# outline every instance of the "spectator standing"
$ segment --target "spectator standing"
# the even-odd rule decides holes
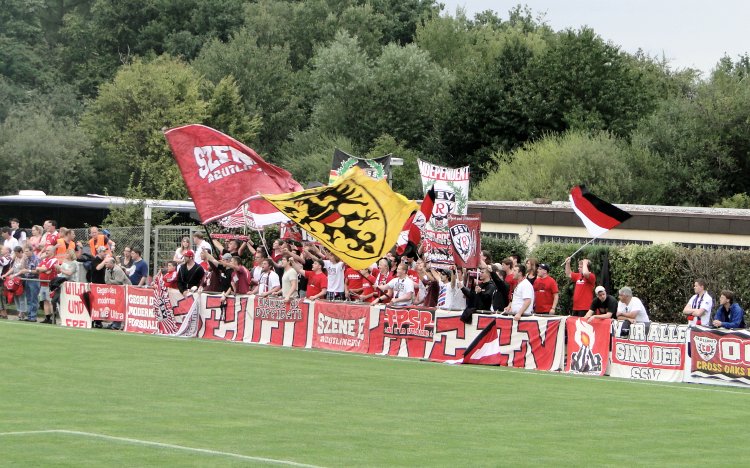
[[[554,314],[559,300],[559,290],[557,282],[549,274],[549,265],[543,263],[538,265],[536,279],[533,283],[535,297],[534,302],[534,313]]]
[[[14,238],[18,240],[20,246],[24,247],[23,246],[27,240],[27,235],[25,230],[21,229],[19,220],[16,218],[11,218],[10,221],[11,234]]]
[[[192,250],[188,250],[183,253],[184,262],[178,270],[177,278],[178,288],[183,295],[186,295],[190,293],[192,288],[196,288],[200,287],[205,272],[202,267],[195,262],[195,255]]]
[[[91,226],[89,229],[89,241],[88,243],[90,251],[93,254],[98,251],[99,247],[106,247],[106,254],[111,254],[113,249],[112,241],[103,233],[98,230],[100,229],[96,226]]]
[[[594,290],[596,283],[596,277],[594,273],[590,271],[591,263],[589,259],[583,259],[578,262],[578,272],[572,272],[571,267],[571,257],[567,257],[565,261],[565,273],[575,284],[573,296],[573,306],[572,315],[580,317],[584,317],[588,311],[594,296]]]
[[[19,246],[15,248],[12,255],[9,269],[3,274],[2,278],[3,280],[8,277],[18,277],[21,270],[23,270],[26,262],[23,248]],[[14,297],[15,302],[19,320],[23,320],[26,316],[27,312],[27,305],[25,293],[23,293]],[[7,318],[7,314],[6,316],[2,318]]]
[[[231,271],[230,278],[230,284],[225,293],[225,294],[234,293],[235,295],[242,294],[248,294],[250,291],[250,273],[248,269],[242,265],[240,257],[236,256],[232,256],[227,264],[228,272]]]
[[[694,281],[694,294],[690,299],[683,310],[683,314],[685,314],[689,323],[693,325],[711,326],[710,314],[713,309],[713,299],[706,291],[706,284],[704,280],[699,278]]]
[[[57,222],[54,220],[46,220],[43,224],[43,228],[44,232],[42,235],[40,243],[38,248],[43,252],[46,247],[55,245],[59,236],[57,229]]]
[[[527,272],[526,278],[528,279],[529,283],[533,286],[537,278],[537,270],[539,262],[536,258],[530,258],[526,260],[525,264]]]
[[[378,286],[383,292],[388,291],[391,296],[390,304],[393,306],[411,306],[414,300],[415,290],[414,282],[407,276],[408,266],[406,263],[400,263],[397,267],[397,277],[393,279],[384,286]],[[382,302],[381,298],[375,301],[377,303]]]
[[[223,254],[221,260],[215,259],[210,253],[204,250],[202,254],[207,265],[202,283],[202,290],[205,292],[222,293],[226,291],[230,288],[231,282],[230,274],[227,270],[226,264],[231,261],[232,256],[228,254]]]
[[[39,275],[40,285],[39,296],[43,304],[45,318],[42,323],[51,324],[55,322],[54,311],[52,307],[49,284],[57,275],[57,271],[58,261],[55,255],[56,248],[53,244],[46,247],[46,256],[40,262],[37,268]]]
[[[25,262],[23,268],[15,275],[21,277],[24,281],[24,292],[27,306],[28,316],[24,318],[27,321],[37,323],[37,314],[39,303],[39,298],[40,284],[38,280],[39,276],[38,268],[40,260],[31,247],[27,245],[23,252],[25,257]]]
[[[292,256],[287,254],[281,257],[281,263],[284,269],[284,272],[281,279],[281,294],[284,301],[287,302],[298,297],[297,290],[297,274],[293,267],[294,263],[294,260]]]
[[[511,304],[507,306],[505,311],[513,314],[516,321],[520,320],[522,316],[527,316],[531,315],[534,309],[534,288],[527,278],[526,266],[522,264],[518,264],[513,267],[514,276],[517,281],[516,289],[515,287]]]
[[[129,278],[125,272],[120,266],[116,264],[115,259],[110,255],[108,255],[103,262],[105,266],[105,283],[113,285],[130,285],[132,284]],[[118,330],[122,329],[122,321],[113,321],[106,327],[107,329]]]
[[[645,307],[640,299],[633,296],[632,288],[624,287],[619,290],[619,301],[616,315],[619,320],[627,320],[633,323],[646,323],[650,321]]]
[[[8,252],[13,252],[14,248],[20,245],[19,241],[14,237],[13,237],[11,233],[11,229],[7,227],[0,228],[0,233],[2,234],[3,242],[3,247],[6,247],[8,250]]]
[[[13,260],[13,251],[7,247],[3,246],[0,252],[0,278],[4,278],[11,273],[11,271]],[[12,294],[9,294],[9,298],[6,298],[4,282],[0,282],[0,319],[7,319],[8,317],[6,307],[6,302],[10,302],[13,298]],[[20,248],[17,245],[16,248]]]
[[[328,259],[324,260],[325,267],[328,274],[327,296],[325,297],[329,300],[344,300],[344,274],[345,264],[333,253],[328,253]]]
[[[304,275],[307,281],[307,287],[305,293],[305,297],[310,300],[314,300],[326,297],[328,280],[325,271],[324,260],[317,259],[312,261],[311,270],[308,271],[304,270],[302,265],[296,262],[292,264],[299,275]]]
[[[180,263],[183,261],[184,252],[190,250],[190,238],[186,236],[182,238],[180,245],[175,251],[173,258],[173,261]]]
[[[173,289],[178,289],[177,274],[177,268],[178,264],[174,261],[168,261],[167,264],[166,271],[163,276],[165,287]]]
[[[55,245],[55,255],[60,265],[68,256],[68,251],[74,251],[75,247],[75,232],[71,229],[60,227],[59,236]]]
[[[719,327],[729,329],[747,328],[744,321],[744,310],[735,302],[734,293],[729,290],[723,290],[720,295],[719,302],[719,306],[717,309],[712,323],[714,327]]]
[[[278,275],[273,268],[271,259],[266,258],[261,261],[261,273],[258,286],[253,289],[259,296],[264,297],[271,295],[275,295],[281,288],[280,279]]]
[[[31,229],[31,236],[27,240],[27,244],[30,245],[36,256],[41,252],[41,248],[42,242],[43,230],[42,226],[34,225]]]
[[[133,260],[133,264],[134,270],[129,276],[130,283],[134,286],[146,286],[148,280],[149,268],[147,262],[142,257],[142,251],[138,248],[131,248],[131,256]]]
[[[205,240],[205,236],[200,232],[194,232],[193,235],[193,241],[195,245],[194,253],[196,258],[201,259],[200,255],[203,250],[207,250],[210,254],[212,251],[211,245]]]
[[[125,273],[129,276],[133,274],[135,269],[133,260],[132,255],[132,248],[129,246],[125,246],[123,249],[122,255],[117,257],[120,265]]]

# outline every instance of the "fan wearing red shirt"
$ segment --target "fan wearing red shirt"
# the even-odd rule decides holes
[[[391,265],[389,260],[385,258],[381,258],[378,262],[378,269],[373,270],[373,276],[375,276],[375,286],[383,286],[396,277],[391,270]],[[381,290],[376,288],[375,295],[373,299],[379,296],[384,296],[382,303],[388,303],[389,297],[379,291]]]
[[[549,270],[549,265],[544,263],[537,266],[537,277],[533,284],[535,294],[534,307],[534,313],[554,314],[556,309],[559,297],[559,291],[557,282],[548,274]]]
[[[345,296],[348,300],[357,301],[362,293],[364,283],[366,282],[360,272],[348,266],[345,271]]]
[[[374,275],[372,275],[368,269],[359,270],[364,279],[363,284],[363,289],[361,294],[358,299],[363,302],[373,302],[377,294],[374,286],[376,279]]]
[[[177,274],[177,263],[174,261],[168,261],[167,264],[167,270],[163,277],[165,286],[167,288],[178,289]]]
[[[308,281],[305,293],[305,299],[314,300],[325,297],[327,293],[328,278],[325,272],[325,265],[324,260],[316,259],[313,262],[311,271],[306,271],[300,263],[296,261],[292,261],[292,266],[300,275],[304,275]]]
[[[581,259],[578,264],[578,273],[572,272],[570,264],[572,259],[569,256],[565,261],[565,273],[575,284],[573,299],[573,308],[572,315],[583,318],[586,314],[594,296],[594,291],[596,284],[596,276],[590,271],[591,265],[590,259]]]
[[[57,277],[57,269],[58,261],[55,256],[56,246],[50,245],[45,248],[46,257],[41,260],[37,268],[39,273],[40,287],[40,296],[44,306],[45,320],[41,323],[53,323],[53,311],[49,288],[49,281]]]

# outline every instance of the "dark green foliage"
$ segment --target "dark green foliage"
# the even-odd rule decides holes
[[[527,248],[525,243],[519,240],[500,239],[489,236],[483,235],[481,237],[481,249],[488,251],[490,259],[494,263],[499,263],[505,258],[513,254],[517,254],[521,256],[522,259],[526,257],[527,252]]]

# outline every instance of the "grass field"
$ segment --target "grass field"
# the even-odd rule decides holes
[[[750,390],[681,384],[670,385],[476,366],[453,366],[409,360],[199,340],[173,339],[96,330],[83,330],[4,321],[0,325],[0,341],[3,353],[0,370],[0,466],[237,466],[280,463],[325,466],[426,466],[607,465],[738,465],[744,460]]]

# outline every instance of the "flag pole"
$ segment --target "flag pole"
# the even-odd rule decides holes
[[[595,237],[590,240],[577,249],[573,254],[569,255],[569,259],[570,257],[571,259],[578,253],[588,245],[590,244],[598,238]],[[565,262],[564,262],[559,266],[564,266],[565,264]]]

